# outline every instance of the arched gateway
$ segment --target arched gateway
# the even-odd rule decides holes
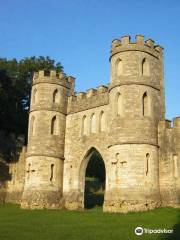
[[[102,206],[104,201],[105,183],[106,176],[105,165],[104,161],[101,155],[97,149],[93,147],[87,151],[87,152],[82,161],[79,172],[79,180],[80,188],[83,192],[84,190],[84,195],[83,200],[84,200],[83,204],[84,208],[91,208],[95,206]]]
[[[88,146],[84,149],[88,149],[87,151],[82,148],[78,158],[77,152],[69,156],[69,161],[64,160],[64,178],[63,199],[63,203],[65,208],[73,210],[77,209],[82,210],[86,208],[90,208],[97,205],[102,207],[104,200],[106,175],[105,158],[101,153],[103,150],[96,147]],[[72,151],[72,153],[75,146],[74,144]]]

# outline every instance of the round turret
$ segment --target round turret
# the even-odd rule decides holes
[[[110,59],[111,73],[109,90],[110,108],[111,109],[109,125],[109,158],[112,159],[118,156],[119,162],[125,162],[119,165],[118,181],[120,182],[120,188],[116,183],[113,187],[115,192],[111,192],[106,194],[105,210],[109,211],[109,201],[111,206],[118,201],[112,199],[115,194],[118,195],[119,202],[125,200],[122,207],[115,206],[115,211],[124,211],[136,209],[149,209],[160,205],[160,198],[158,182],[158,124],[159,120],[163,119],[165,114],[164,99],[163,66],[163,49],[159,46],[155,46],[153,40],[148,40],[144,42],[144,36],[138,35],[135,42],[131,42],[129,36],[125,36],[118,40],[117,39],[112,42],[112,47]]]
[[[59,76],[57,76],[55,71],[51,71],[49,76],[45,75],[44,71],[39,71],[39,73],[35,73],[33,80],[30,111],[29,120],[29,131],[28,156],[33,155],[44,155],[58,157],[63,157],[64,153],[64,142],[65,126],[65,122],[67,107],[68,96],[71,95],[72,85],[72,77],[67,78],[66,76],[62,74]]]
[[[137,35],[135,43],[130,42],[130,37],[128,36],[122,37],[121,40],[114,40],[112,43],[112,48],[110,60],[111,66],[111,77],[109,90],[110,92],[110,101],[113,111],[111,128],[117,135],[117,141],[124,142],[136,142],[149,143],[153,145],[157,145],[157,122],[164,117],[165,110],[164,103],[163,67],[163,49],[159,46],[154,46],[154,40],[148,40],[144,42],[143,36]]]
[[[64,145],[66,118],[68,96],[72,94],[74,86],[74,78],[65,76],[64,74],[57,75],[56,71],[52,71],[47,75],[44,71],[40,71],[34,74],[31,98],[31,104],[29,118],[28,146],[26,164],[26,178],[24,192],[23,194],[22,207],[28,207],[32,208],[36,207],[40,208],[47,207],[58,207],[62,195],[63,175]]]

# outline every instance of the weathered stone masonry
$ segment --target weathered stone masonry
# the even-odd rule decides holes
[[[29,119],[29,138],[26,155],[17,165],[21,164],[19,174],[24,175],[24,183],[14,179],[18,175],[12,172],[13,179],[9,184],[7,191],[8,201],[19,201],[23,208],[53,208],[84,209],[84,201],[85,169],[95,148],[101,155],[105,163],[106,173],[105,197],[103,211],[116,212],[141,211],[163,206],[180,207],[180,117],[174,118],[172,122],[165,120],[165,108],[163,62],[163,48],[154,44],[153,40],[144,40],[144,36],[138,35],[135,42],[131,42],[129,36],[125,36],[120,39],[113,40],[110,58],[111,74],[109,86],[101,86],[96,89],[91,89],[86,92],[74,93],[74,78],[62,74],[57,75],[55,71],[51,71],[49,76],[45,75],[44,70],[34,74]],[[13,191],[13,183],[16,191]]]

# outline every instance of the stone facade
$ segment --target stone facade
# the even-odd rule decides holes
[[[151,39],[144,41],[144,36],[138,35],[135,42],[131,42],[129,36],[125,36],[120,39],[113,40],[110,58],[110,64],[111,70],[109,86],[101,86],[96,89],[89,89],[86,93],[82,92],[75,94],[74,89],[75,79],[62,74],[58,75],[53,70],[47,77],[44,71],[40,71],[34,75],[33,81],[29,119],[29,138],[25,161],[19,161],[21,171],[20,175],[24,175],[24,181],[19,182],[15,179],[15,174],[12,174],[12,181],[16,182],[18,186],[12,192],[12,182],[8,185],[9,199],[17,194],[17,198],[23,208],[53,208],[84,209],[84,196],[85,174],[86,168],[93,151],[98,151],[101,155],[105,165],[106,173],[105,194],[103,210],[109,212],[142,211],[162,206],[180,207],[180,117],[173,120],[173,124],[165,119],[164,77],[163,72],[163,48],[156,44]]]

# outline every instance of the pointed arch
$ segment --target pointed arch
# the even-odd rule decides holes
[[[30,135],[33,136],[35,135],[35,118],[36,117],[32,116],[30,122]]]
[[[149,76],[150,74],[149,63],[147,59],[145,57],[142,61],[142,75],[145,76]]]
[[[146,91],[143,95],[142,100],[142,108],[143,116],[149,116],[149,98],[147,94],[147,93]]]
[[[59,103],[60,99],[60,97],[58,89],[55,89],[53,93],[53,103]]]
[[[54,116],[51,121],[51,135],[58,135],[58,123],[57,118],[58,117]]]
[[[84,115],[82,119],[82,131],[81,129],[82,135],[87,135],[88,131],[86,130],[88,129],[87,126],[87,117]]]
[[[100,132],[102,132],[106,130],[106,117],[104,111],[101,111],[100,115],[99,120],[100,125],[99,126]]]
[[[90,162],[93,161],[94,155],[94,154],[96,155],[95,159],[97,159],[97,155],[99,159],[100,157],[100,165],[96,167],[94,164],[90,166],[89,167],[93,170],[97,171],[99,166],[102,169],[99,172],[103,173],[104,179],[104,190],[106,187],[106,167],[105,162],[102,155],[101,154],[97,148],[93,147],[91,147],[85,154],[80,165],[79,172],[79,179],[78,184],[79,182],[78,188],[83,194],[82,193],[82,198],[81,202],[82,204],[82,208],[86,207],[85,200],[85,196],[86,194],[84,190],[85,190],[86,182],[86,177],[88,166]],[[93,165],[95,166],[93,168]]]
[[[118,58],[116,62],[116,75],[119,76],[123,75],[123,64],[122,60]]]
[[[33,104],[37,103],[37,90],[36,88],[33,90],[32,101]]]
[[[122,94],[118,92],[116,95],[115,100],[115,111],[117,116],[121,116],[123,111],[122,96]]]
[[[94,113],[91,115],[90,124],[90,133],[96,133],[96,117]]]

